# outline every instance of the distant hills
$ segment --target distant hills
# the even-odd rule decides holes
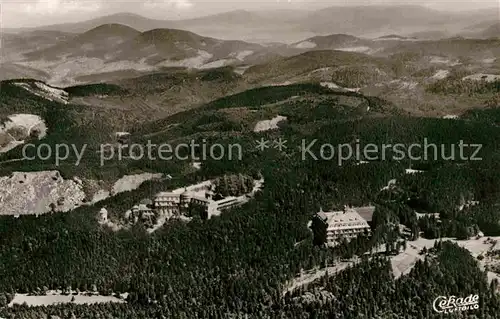
[[[313,79],[327,81],[331,81],[333,72],[338,68],[349,66],[375,67],[386,68],[387,59],[377,58],[365,54],[354,52],[347,52],[331,50],[317,50],[315,51],[310,51],[290,57],[285,57],[274,60],[267,63],[250,67],[245,73],[245,77],[252,83],[264,83],[270,85],[273,83],[277,84],[290,82],[301,82]]]
[[[237,10],[193,19],[181,20],[161,20],[151,19],[132,13],[119,13],[81,22],[51,25],[40,27],[35,29],[74,33],[82,33],[101,25],[114,24],[122,24],[142,32],[154,29],[169,28],[188,30],[202,35],[226,39],[237,39],[256,42],[257,38],[266,42],[286,42],[291,43],[315,35],[323,35],[335,33],[343,33],[358,36],[371,36],[376,37],[386,34],[395,33],[404,35],[421,32],[438,30],[455,34],[474,24],[484,21],[498,21],[498,13],[493,10],[485,10],[466,13],[453,13],[437,11],[418,6],[389,6],[372,5],[366,6],[328,7],[316,11],[292,10],[282,10],[263,12]],[[4,30],[5,32],[24,31],[32,31],[32,28],[22,30]]]
[[[310,71],[309,64],[319,68],[337,65],[338,57],[346,57],[348,65],[352,59],[367,60],[369,56],[388,57],[394,54],[414,53],[424,56],[447,56],[452,60],[464,57],[470,57],[476,59],[487,59],[500,54],[500,40],[467,39],[458,37],[439,40],[421,40],[396,34],[387,34],[375,39],[362,38],[347,34],[335,34],[311,37],[289,45],[276,43],[265,45],[236,40],[225,40],[208,37],[184,30],[169,28],[159,28],[142,32],[126,25],[113,23],[99,26],[80,34],[69,34],[56,31],[30,31],[26,37],[40,39],[36,45],[27,45],[22,41],[18,41],[18,52],[11,47],[10,60],[6,59],[0,69],[4,71],[3,79],[27,77],[33,77],[45,80],[52,85],[65,86],[139,76],[173,67],[203,69],[208,69],[229,66],[241,67],[241,72],[250,67],[250,72],[263,67],[263,78],[280,81],[282,74],[285,79],[300,75],[299,70]],[[56,35],[56,40],[48,35]]]
[[[368,55],[387,58],[391,55],[410,53],[425,56],[447,56],[452,61],[465,56],[487,61],[499,53],[499,42],[493,39],[485,40],[498,34],[499,24],[491,19],[492,12],[472,12],[470,16],[454,13],[446,13],[415,6],[366,6],[362,7],[332,7],[316,11],[299,11],[289,10],[262,12],[239,10],[194,19],[174,21],[148,19],[133,13],[121,13],[75,23],[46,26],[35,29],[11,30],[3,36],[1,79],[29,77],[44,80],[53,85],[65,86],[135,77],[160,71],[166,68],[208,69],[233,66],[238,74],[249,68],[252,72],[264,65],[268,74],[264,78],[274,79],[276,74],[286,74],[302,69],[293,60],[302,61],[305,65],[332,66],[323,59],[331,53],[325,52],[335,50],[333,62],[343,53],[363,53],[363,59],[368,59]],[[249,37],[257,38],[261,43],[242,40]],[[292,62],[292,71],[286,70]],[[370,67],[370,73],[374,73],[375,68]],[[318,54],[308,52],[322,51]]]
[[[500,38],[500,21],[496,21],[498,22],[493,22],[487,25],[482,28],[481,27],[464,34],[465,36],[477,38]]]
[[[140,31],[145,31],[160,28],[180,28],[184,29],[192,27],[199,27],[228,26],[236,26],[243,25],[247,26],[260,27],[268,25],[277,25],[281,23],[299,23],[304,14],[300,11],[286,10],[280,10],[276,12],[264,13],[266,12],[255,12],[244,10],[236,10],[228,12],[191,19],[183,20],[160,20],[147,18],[137,14],[131,13],[118,13],[80,22],[49,25],[35,28],[15,29],[6,30],[7,32],[40,30],[53,31],[76,33],[81,33],[101,25],[112,24],[119,24],[126,25]]]
[[[36,30],[32,31],[28,31],[20,33],[2,33],[2,53],[1,57],[2,61],[16,59],[23,53],[46,48],[68,39],[74,37],[74,34],[65,32],[55,31]]]
[[[14,56],[10,62],[8,70],[11,75],[17,70],[20,77],[33,75],[32,70],[38,70],[48,75],[50,84],[66,86],[81,83],[83,77],[99,74],[103,75],[104,79],[116,78],[114,73],[119,72],[120,77],[126,77],[126,71],[133,71],[130,75],[135,76],[168,67],[197,68],[201,69],[221,67],[226,65],[251,64],[267,61],[272,54],[269,49],[261,45],[234,40],[222,40],[202,36],[189,31],[174,29],[159,28],[142,32],[125,25],[113,23],[99,26],[80,34],[67,36],[54,44],[53,40],[49,41],[39,49],[25,52],[27,48],[20,46],[18,56]],[[59,31],[46,31],[50,33],[54,33]],[[40,33],[45,31],[36,31]]]
[[[345,34],[331,34],[333,35],[321,36],[315,36],[291,45],[293,47],[299,49],[308,49],[329,50],[336,49],[344,47],[348,47],[367,44],[365,43],[368,42],[361,39],[351,35]]]
[[[140,34],[140,32],[130,27],[119,24],[106,24],[94,28],[81,34],[76,35],[47,48],[41,50],[37,50],[27,53],[26,56],[29,60],[42,59],[51,61],[56,60],[63,56],[69,58],[79,56],[103,58],[107,53],[114,51],[116,46],[132,39]]]
[[[370,35],[394,32],[400,33],[406,29],[437,24],[444,25],[454,21],[454,16],[447,13],[431,10],[423,7],[413,6],[356,6],[354,7],[334,7],[328,8],[314,12],[304,19],[303,25],[313,32],[318,33],[324,33],[333,30],[339,33],[347,33],[357,35]]]
[[[500,36],[500,22],[496,22],[498,23],[493,24],[489,27],[484,30],[483,31],[481,34],[482,37],[487,38],[494,37],[499,38]]]
[[[118,24],[127,26],[140,31],[145,31],[156,28],[169,28],[174,27],[173,21],[151,19],[132,13],[119,13],[79,22],[59,24],[48,25],[35,28],[11,29],[4,30],[7,32],[24,32],[36,30],[53,31],[72,33],[83,33],[94,28],[104,25]]]
[[[297,40],[314,34],[300,31],[300,18],[304,14],[299,11],[286,10],[270,13],[252,12],[244,10],[237,10],[224,13],[186,20],[161,20],[151,19],[132,13],[119,13],[80,22],[50,25],[36,28],[20,29],[8,29],[3,31],[13,33],[40,30],[78,33],[82,33],[101,25],[112,24],[120,24],[128,26],[142,32],[154,29],[170,28],[188,30],[202,35],[224,39],[237,39],[255,42],[256,38],[260,42],[287,41],[289,36]]]
[[[412,33],[433,30],[440,30],[449,32],[455,34],[467,26],[481,21],[498,20],[498,11],[490,10],[483,10],[474,12],[458,13],[443,12],[419,6],[406,5],[404,6],[366,6],[344,7],[333,7],[316,11],[310,14],[301,25],[308,27],[310,31],[317,33],[346,33],[360,36],[371,37],[375,37],[390,33],[395,33],[404,35],[408,35]]]

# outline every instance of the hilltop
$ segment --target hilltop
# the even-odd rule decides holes
[[[80,22],[50,25],[33,28],[6,30],[13,33],[26,32],[34,30],[68,32],[77,34],[85,32],[90,29],[106,24],[119,24],[126,25],[142,32],[155,29],[180,29],[187,30],[207,36],[215,37],[225,39],[240,39],[250,41],[265,35],[270,32],[276,36],[281,34],[290,35],[295,38],[300,38],[302,35],[293,35],[293,32],[287,31],[296,27],[296,21],[300,19],[303,15],[300,11],[280,10],[268,13],[247,11],[248,10],[236,10],[227,12],[190,19],[180,20],[166,20],[150,19],[134,13],[127,12],[114,14]],[[267,42],[271,39],[263,39]]]
[[[221,60],[222,66],[225,59],[230,59],[232,53],[234,58],[239,58],[243,59],[257,51],[263,49],[260,45],[248,43],[241,41],[227,41],[206,37],[187,31],[175,29],[154,29],[141,34],[131,42],[123,45],[123,49],[125,56],[130,54],[142,57],[153,57],[157,55],[164,60],[180,61],[189,58],[198,57],[200,66],[205,62],[209,62]],[[125,52],[127,48],[129,52]],[[244,53],[242,57],[241,53]]]
[[[410,5],[394,6],[374,5],[368,5],[366,6],[332,7],[323,9],[313,12],[303,21],[301,25],[316,33],[330,33],[333,31],[337,33],[346,33],[361,36],[378,36],[390,33],[408,33],[431,30],[442,29],[449,29],[456,32],[469,24],[479,20],[485,20],[497,18],[493,12],[481,11],[469,15],[458,13],[451,13],[434,10],[420,6]]]
[[[496,56],[500,54],[500,39],[468,39],[461,37],[454,37],[452,38],[442,39],[434,41],[404,41],[400,42],[396,45],[386,48],[379,53],[382,54],[390,54],[406,52],[418,53],[418,54],[430,56],[444,56],[454,58],[463,57],[467,57],[475,59],[480,59],[485,57]]]
[[[31,51],[40,50],[50,47],[59,43],[73,38],[75,34],[66,32],[54,31],[37,30],[21,33],[12,33],[2,32],[2,62],[10,61],[19,59],[23,54]]]
[[[197,107],[212,100],[247,89],[249,86],[240,75],[234,72],[231,67],[209,70],[190,70],[182,68],[172,68],[150,74],[113,80],[106,83],[81,85],[65,88],[70,93],[70,97],[74,103],[98,107],[105,109],[117,110],[121,113],[120,120],[123,125],[132,127],[136,124],[174,114],[181,111]]]
[[[59,60],[62,56],[66,58],[77,57],[86,57],[105,58],[107,54],[113,52],[118,45],[132,39],[140,34],[140,32],[130,27],[119,24],[106,24],[94,28],[83,33],[75,36],[68,40],[60,42],[45,49],[33,51],[25,54],[27,61],[39,60],[50,61]]]
[[[477,22],[464,28],[459,34],[464,37],[471,38],[487,39],[492,38],[498,38],[500,33],[500,22],[498,22],[498,17],[494,20],[490,20],[482,21],[478,23]]]
[[[498,23],[493,24],[487,28],[483,31],[482,31],[480,35],[485,38],[492,38],[494,37],[499,38],[500,36],[500,23],[496,22]]]
[[[254,12],[247,10],[235,10],[216,14],[190,19],[180,21],[179,24],[185,26],[210,26],[216,23],[219,25],[228,25],[230,26],[240,24],[255,26],[259,25],[272,23],[276,24],[280,22],[281,18],[266,16],[260,13]]]
[[[333,35],[320,36],[312,37],[296,43],[290,45],[290,47],[298,49],[313,50],[332,50],[344,48],[357,47],[361,47],[365,45],[370,42],[351,35],[345,34],[331,34]]]
[[[490,10],[483,10],[466,14],[443,12],[429,9],[421,6],[409,5],[395,6],[370,5],[366,6],[334,6],[311,11],[305,10],[271,10],[266,12],[260,11],[237,10],[190,19],[180,20],[160,20],[147,18],[133,13],[119,13],[81,22],[44,26],[35,29],[76,33],[81,33],[100,25],[114,23],[126,25],[142,32],[160,28],[170,28],[187,30],[207,36],[225,39],[237,39],[261,43],[274,41],[279,38],[282,42],[291,43],[309,37],[334,33],[341,33],[352,34],[356,36],[378,36],[391,33],[406,34],[438,30],[443,30],[452,35],[479,21],[498,21],[498,14]],[[34,29],[22,30],[6,30],[10,32],[29,31]]]
[[[244,75],[250,82],[279,83],[290,81],[296,77],[303,77],[302,81],[306,80],[310,74],[315,71],[319,72],[320,74],[324,71],[328,71],[328,68],[332,68],[350,65],[377,64],[381,65],[385,63],[383,58],[376,58],[365,54],[353,52],[348,52],[333,50],[319,50],[306,52],[295,56],[279,58],[267,63],[253,66],[246,70]]]
[[[8,31],[27,32],[35,30],[50,31],[65,32],[77,34],[83,33],[91,29],[93,29],[102,25],[117,24],[125,25],[134,29],[141,31],[145,31],[156,28],[169,28],[174,26],[173,21],[163,20],[158,20],[147,18],[137,14],[129,12],[123,12],[104,16],[88,20],[71,23],[57,24],[49,25],[33,28],[26,28],[10,30]]]
[[[121,24],[105,24],[46,48],[25,53],[23,57],[11,62],[25,68],[35,69],[49,74],[49,82],[55,85],[71,85],[78,84],[85,77],[94,77],[98,74],[102,75],[101,81],[106,79],[115,78],[114,72],[120,72],[119,77],[129,77],[157,71],[164,67],[207,68],[211,68],[244,63],[255,63],[267,58],[267,54],[262,46],[242,41],[226,41],[203,36],[187,31],[175,29],[155,29],[143,32]]]

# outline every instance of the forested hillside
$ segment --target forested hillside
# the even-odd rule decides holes
[[[0,216],[0,307],[8,303],[13,294],[69,288],[85,291],[95,289],[102,294],[129,293],[126,304],[109,304],[86,306],[73,304],[31,308],[20,306],[0,308],[0,316],[7,318],[44,318],[51,315],[67,318],[402,318],[442,318],[432,311],[432,300],[440,295],[480,295],[480,311],[467,313],[468,318],[498,318],[500,301],[474,259],[468,252],[449,243],[438,244],[409,274],[395,280],[386,256],[367,258],[365,254],[385,245],[389,254],[404,236],[396,229],[400,223],[411,229],[411,238],[404,238],[408,243],[420,236],[427,238],[449,237],[464,238],[483,232],[485,236],[500,236],[498,202],[500,187],[498,108],[471,112],[456,120],[410,117],[395,109],[393,103],[356,93],[331,90],[315,85],[292,85],[258,89],[227,97],[132,130],[131,139],[138,143],[177,143],[205,138],[211,143],[239,143],[244,151],[242,160],[205,160],[199,170],[187,173],[183,169],[191,163],[144,160],[122,163],[110,162],[108,166],[98,167],[100,174],[116,170],[124,174],[133,171],[153,171],[173,175],[172,180],[147,182],[135,191],[123,193],[92,206],[82,207],[70,212],[33,216]],[[128,230],[113,231],[97,223],[97,214],[103,206],[113,214],[123,212],[142,199],[150,197],[160,190],[172,189],[210,178],[233,174],[253,176],[259,173],[266,179],[263,191],[248,203],[209,220],[173,221],[149,235],[140,223]],[[437,145],[447,145],[445,155],[449,156],[451,145],[458,145],[461,140],[468,144],[482,144],[478,161],[462,159],[447,160],[442,158],[425,160],[395,159],[389,150],[385,159],[352,158],[339,164],[338,157],[326,160],[303,157],[300,148],[302,141],[318,140],[312,150],[317,155],[321,144],[402,144],[423,143],[424,139]],[[375,205],[374,236],[343,243],[335,248],[314,247],[307,223],[319,209],[338,209],[346,205]],[[29,110],[45,117],[52,129],[44,142],[54,144],[60,141],[87,141],[103,133],[97,129],[79,133],[78,116],[68,116],[79,110],[77,105],[62,106],[55,103],[46,104],[36,97],[28,96],[36,104]],[[305,270],[325,267],[354,256],[371,259],[336,275],[330,274],[318,282],[283,296],[286,283]],[[276,130],[254,133],[255,122],[277,115],[287,116],[287,121]],[[57,167],[68,176],[93,173],[98,157],[92,157],[78,167]],[[1,167],[3,175],[15,170],[46,169],[51,166],[35,162],[13,162]],[[262,152],[255,148],[255,140],[287,140],[287,149],[270,148]],[[11,86],[0,94],[4,103],[22,92]],[[308,292],[315,296],[310,303],[297,301]],[[472,156],[473,149],[467,149],[463,155]],[[409,168],[422,172],[407,174]],[[384,188],[394,178],[395,185]],[[438,214],[439,221],[427,214]],[[416,212],[425,216],[417,220]],[[457,313],[449,317],[463,318]],[[464,205],[472,201],[477,205]]]

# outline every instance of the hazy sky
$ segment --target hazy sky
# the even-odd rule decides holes
[[[485,8],[499,9],[499,0],[413,0],[409,1],[393,0],[146,0],[142,1],[124,0],[0,0],[0,23],[2,27],[9,28],[32,26],[81,21],[99,16],[120,12],[131,12],[158,19],[177,19],[194,17],[239,9],[257,10],[270,9],[318,9],[322,7],[340,5],[395,4],[401,4],[424,5],[431,8],[441,10],[471,10]]]

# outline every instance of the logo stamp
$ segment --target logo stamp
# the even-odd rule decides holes
[[[460,311],[464,311],[473,310],[479,309],[479,295],[474,295],[472,294],[467,297],[463,298],[458,298],[455,296],[440,296],[435,299],[433,303],[433,308],[436,312],[441,313],[452,313]]]

